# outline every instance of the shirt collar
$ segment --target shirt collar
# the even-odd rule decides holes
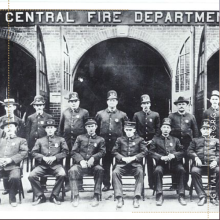
[[[219,110],[219,106],[217,109],[214,109],[211,105],[211,109],[214,111],[218,111]]]
[[[92,136],[91,137],[88,133],[86,134],[87,138],[90,138],[95,139],[97,136],[97,134],[95,134]]]
[[[110,109],[108,108],[105,110],[109,113],[116,113],[117,109],[116,107],[113,111],[108,110]]]
[[[178,110],[177,113],[181,116],[185,116],[186,114],[186,110],[182,115]]]
[[[15,115],[12,116],[11,114],[10,117],[6,114],[5,116],[6,118],[15,119]]]
[[[36,117],[40,116],[41,118],[44,117],[44,111],[42,114],[38,115],[36,111]]]
[[[13,139],[17,137],[16,135],[10,135],[8,138],[5,136],[6,139]]]
[[[161,133],[161,137],[164,141],[165,140],[165,136],[164,137]],[[170,135],[167,137],[166,138],[169,139],[170,139]]]
[[[145,114],[150,115],[151,111],[150,109],[148,112],[143,111]]]
[[[71,112],[74,112],[79,113],[79,109],[80,111],[79,107],[75,109],[72,109],[71,107],[69,108]]]
[[[125,137],[129,140],[134,140],[136,136],[136,135],[131,136],[133,137],[127,137],[127,136]]]

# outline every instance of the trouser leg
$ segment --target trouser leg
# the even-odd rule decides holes
[[[70,169],[68,173],[69,174],[70,184],[71,190],[74,196],[80,195],[79,194],[79,180],[81,180],[83,176],[83,170],[81,166],[82,165],[73,165]]]
[[[111,153],[112,152],[107,152],[103,159],[103,163],[104,173],[103,182],[104,186],[108,186],[107,187],[111,185],[110,178],[110,171],[111,165],[113,161],[113,157]]]
[[[132,173],[134,176],[136,181],[135,182],[135,187],[134,196],[138,196],[141,197],[143,186],[143,169],[141,165],[140,166],[134,167],[132,169]]]
[[[56,196],[58,196],[60,192],[62,185],[64,181],[64,177],[66,176],[66,173],[63,167],[59,167],[52,171],[53,174],[56,178],[55,184],[53,188],[52,194]]]
[[[112,178],[114,191],[115,197],[121,197],[123,196],[122,181],[122,175],[126,173],[126,169],[124,167],[117,165],[116,166],[114,170],[113,169]]]
[[[178,190],[179,194],[181,194],[185,195],[185,178],[186,172],[182,164],[179,164],[175,166],[174,172],[177,179],[178,186]]]
[[[203,168],[194,166],[192,169],[191,173],[192,177],[193,184],[195,188],[196,192],[200,199],[201,198],[203,197],[206,196],[206,194],[203,188],[202,179],[201,172],[202,174],[202,169]]]
[[[148,179],[148,183],[150,188],[153,188],[154,183],[153,172],[153,160],[150,155],[147,155],[147,165]]]
[[[94,191],[95,194],[99,194],[100,196],[101,192],[101,188],[103,180],[104,170],[100,165],[95,165],[97,166],[93,167],[94,181],[95,182]]]
[[[9,190],[9,198],[10,202],[15,202],[16,200],[16,198],[15,197],[18,192],[19,188],[20,180],[20,169],[14,169],[9,172],[8,186]]]
[[[154,180],[156,192],[157,194],[161,194],[162,192],[162,185],[163,179],[162,181],[164,170],[164,168],[160,165],[158,165],[155,169],[153,175],[154,173]]]
[[[35,196],[39,197],[39,196],[44,194],[40,183],[39,178],[44,176],[46,174],[47,170],[42,168],[41,166],[38,166],[34,168],[29,175],[28,179],[29,179],[30,182]]]

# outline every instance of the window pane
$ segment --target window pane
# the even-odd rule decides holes
[[[184,74],[181,74],[180,77],[180,91],[184,91]]]
[[[65,81],[66,83],[65,76],[66,78],[65,73],[64,71],[64,81],[63,86],[64,84],[64,89],[66,88],[65,84],[66,85]]]
[[[180,74],[183,74],[184,72],[184,56],[181,56],[180,59]]]
[[[189,53],[190,51],[190,41],[189,38],[185,44],[185,53]]]
[[[179,75],[177,75],[176,78],[176,92],[179,92]]]
[[[190,80],[189,73],[186,73],[185,76],[185,90],[189,90],[190,88]]]
[[[185,66],[186,64],[185,69],[186,73],[188,73],[190,70],[190,54],[186,54],[185,59]]]

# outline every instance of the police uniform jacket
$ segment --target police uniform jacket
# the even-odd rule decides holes
[[[150,145],[150,148],[149,153],[151,156],[153,158],[160,163],[162,161],[160,160],[162,156],[167,156],[170,154],[174,154],[175,156],[175,158],[171,161],[178,162],[183,158],[184,154],[183,146],[181,144],[179,139],[170,135],[166,138],[162,135],[158,136],[159,137],[154,136]]]
[[[19,137],[25,138],[25,129],[24,122],[22,121],[23,120],[14,115],[14,117],[9,118],[7,117],[9,116],[5,115],[1,117],[0,118],[0,126],[2,125],[3,121],[8,120],[12,121],[17,122],[18,126],[17,125],[17,130],[16,135]],[[5,135],[4,131],[1,128],[0,130],[0,137],[4,137]]]
[[[86,133],[84,124],[87,117],[89,117],[89,113],[86,109],[80,108],[79,108],[74,111],[69,107],[62,113],[59,126],[59,135],[63,137],[64,137],[67,142],[68,145],[71,144],[71,139],[75,140],[77,136],[82,134]]]
[[[135,156],[136,158],[136,160],[132,162],[132,165],[136,166],[141,163],[147,152],[146,141],[145,143],[144,139],[137,135],[133,135],[135,136],[129,138],[126,136],[124,136],[117,138],[115,145],[112,150],[112,153],[116,158],[118,164],[127,164],[121,159],[124,157],[131,157]]]
[[[215,160],[219,166],[219,139],[213,138],[209,138],[199,137],[201,138],[197,138],[193,139],[187,151],[188,156],[192,159],[193,159],[194,161],[195,157],[199,157],[199,158],[202,162],[205,165],[209,163],[210,161],[210,163]]]
[[[216,109],[216,110],[212,107],[210,107],[210,108],[205,111],[204,111],[203,115],[203,119],[209,119],[210,121],[211,127],[213,131],[211,134],[212,137],[212,135],[219,139],[219,108]],[[215,131],[214,129],[215,127]]]
[[[31,115],[27,118],[26,129],[26,138],[28,142],[28,146],[30,150],[31,149],[34,147],[35,143],[38,138],[41,138],[47,135],[43,126],[47,120],[52,118],[52,116],[44,112],[43,113],[42,115],[37,115],[37,113],[35,113]]]
[[[171,120],[171,125],[172,129],[170,134],[173,136],[180,138],[189,137],[192,139],[194,137],[199,137],[199,133],[196,120],[194,116],[194,115],[191,114],[186,112],[182,115],[178,113],[180,112],[170,113],[169,117]]]
[[[55,135],[52,137],[46,136],[37,140],[34,147],[31,152],[32,156],[36,159],[38,163],[37,164],[43,167],[48,168],[56,168],[62,166],[62,159],[64,159],[67,155],[69,152],[65,139],[61,137]],[[50,165],[47,164],[43,159],[43,157],[52,157],[50,156],[55,156],[56,158],[56,160]]]
[[[12,159],[12,163],[9,164],[4,167],[1,167],[0,165],[0,170],[4,169],[5,171],[12,170],[18,168],[21,161],[26,158],[28,151],[27,143],[25,139],[18,137],[15,135],[8,138],[0,138],[0,158],[10,158]]]
[[[149,134],[156,135],[154,134],[159,135],[160,133],[160,117],[158,113],[150,110],[149,112],[145,113],[144,111],[140,111],[135,113],[133,119],[134,122],[136,122],[136,129],[139,136],[144,138]]]
[[[75,163],[79,164],[81,160],[85,160],[87,161],[92,157],[94,157],[95,164],[98,164],[100,159],[105,156],[106,151],[105,144],[105,140],[101,137],[95,134],[96,135],[91,136],[87,134],[82,134],[84,135],[79,135],[76,140],[75,143],[72,148],[71,155]]]
[[[112,146],[107,146],[107,151],[111,152],[114,144],[117,138],[123,135],[123,128],[125,121],[128,121],[128,118],[126,113],[117,109],[115,111],[111,112],[110,112],[108,108],[107,109],[100,111],[97,113],[95,118],[98,124],[100,136],[104,138],[106,142],[114,143],[112,145]]]

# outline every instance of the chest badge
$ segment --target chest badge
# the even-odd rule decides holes
[[[135,143],[135,142],[133,142],[132,144],[134,147]]]
[[[12,143],[12,146],[15,146],[15,143]]]
[[[217,143],[215,141],[211,141],[210,144],[211,145],[215,145]]]
[[[44,121],[41,121],[40,124],[44,124]]]
[[[116,117],[115,122],[119,122],[119,118],[118,120]]]
[[[78,115],[76,115],[76,118],[80,118],[80,116]]]
[[[170,146],[173,146],[173,143],[170,143]]]
[[[152,122],[152,119],[150,117],[149,121]]]
[[[94,143],[94,147],[97,147],[97,143]]]
[[[55,147],[57,148],[59,146],[58,143],[55,143]]]
[[[189,120],[185,120],[186,123],[189,123]]]

